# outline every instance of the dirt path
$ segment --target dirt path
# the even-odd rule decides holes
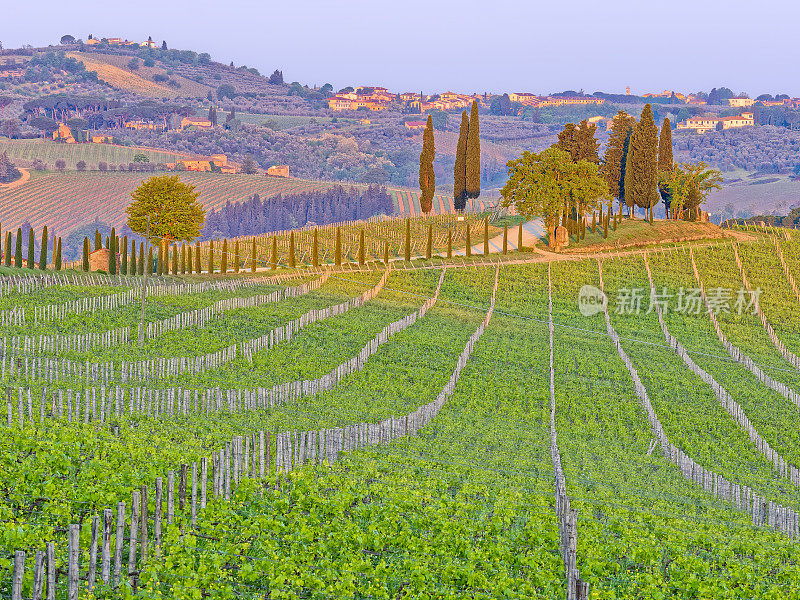
[[[30,178],[30,172],[26,169],[19,167],[16,168],[21,172],[21,177],[15,181],[7,184],[0,184],[0,188],[5,189],[13,189],[21,186],[25,184]]]

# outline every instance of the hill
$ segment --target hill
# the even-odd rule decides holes
[[[42,139],[24,140],[10,140],[6,138],[0,138],[0,153],[6,152],[12,160],[29,164],[37,158],[43,161],[49,168],[53,168],[56,160],[61,159],[65,161],[67,170],[76,170],[78,161],[84,161],[90,170],[95,170],[101,161],[105,162],[110,165],[127,165],[134,161],[135,154],[145,154],[151,163],[161,163],[174,162],[177,157],[185,157],[189,155],[179,153],[153,149],[129,147],[113,144],[64,144]]]

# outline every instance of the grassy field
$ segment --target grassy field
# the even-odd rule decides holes
[[[103,161],[110,165],[128,164],[133,162],[135,155],[141,153],[147,155],[150,163],[159,163],[174,162],[176,157],[185,155],[152,149],[144,149],[128,147],[112,144],[65,144],[52,141],[39,139],[33,140],[10,140],[6,138],[0,138],[0,153],[6,152],[13,161],[24,161],[27,165],[37,158],[41,159],[50,169],[55,169],[55,160],[64,159],[67,170],[75,170],[78,162],[83,160],[87,165],[88,169],[93,170],[97,169],[99,162]]]
[[[794,426],[799,408],[729,356],[705,310],[687,311],[676,291],[696,287],[688,252],[663,247],[664,252],[623,254],[602,261],[538,255],[538,263],[406,270],[398,263],[378,293],[361,303],[346,303],[374,287],[383,272],[335,273],[318,287],[253,306],[228,308],[199,325],[185,325],[153,336],[144,343],[95,342],[79,350],[26,349],[13,364],[29,366],[31,356],[115,367],[107,382],[79,376],[53,381],[47,373],[5,371],[0,377],[11,393],[9,425],[0,438],[0,472],[7,489],[0,497],[0,549],[25,564],[21,598],[33,597],[35,554],[52,541],[57,564],[66,564],[70,524],[80,547],[81,572],[97,573],[95,596],[106,598],[394,598],[563,599],[566,593],[553,488],[555,454],[576,516],[576,564],[593,600],[795,598],[800,596],[800,546],[769,519],[753,524],[752,505],[722,498],[720,478],[793,511],[800,511],[800,488],[778,469],[716,394],[721,384],[778,456],[798,462],[800,443]],[[26,309],[25,324],[0,325],[0,336],[97,334],[139,322],[138,302],[33,322],[33,308],[127,291],[127,285],[71,283],[6,292],[1,310]],[[782,340],[796,351],[800,343],[800,309],[770,241],[739,244],[745,272],[758,279],[765,311]],[[147,323],[271,292],[287,283],[250,281],[250,287],[168,291],[147,301]],[[797,389],[800,376],[786,364],[756,315],[736,315],[733,309],[720,317],[721,329],[773,376]],[[706,288],[739,286],[741,278],[729,244],[695,251]],[[93,517],[98,516],[102,533],[104,509],[111,509],[110,550],[133,562],[132,577],[124,567],[120,582],[100,576],[103,552],[90,551]],[[198,372],[121,378],[122,362],[155,368],[169,359],[179,366],[227,348],[217,362]],[[649,289],[649,272],[656,290],[664,290],[664,321],[648,308],[646,293],[638,310],[616,310],[625,292]],[[148,554],[128,546],[131,500],[146,498]],[[714,479],[694,480],[652,438],[661,434]],[[582,314],[576,299],[583,285],[602,286],[609,313]],[[291,333],[246,355],[241,348],[271,331],[302,321]],[[271,389],[302,381],[300,397],[264,404]],[[666,327],[707,374],[699,377],[665,337]],[[697,224],[674,223],[664,230],[684,239],[699,231]],[[68,598],[67,572],[59,568],[53,592],[56,599]],[[12,560],[0,561],[0,590],[11,590]],[[619,227],[624,239],[646,239],[642,222]],[[436,405],[422,427],[410,434],[417,408]],[[119,502],[126,502],[126,519],[118,541],[114,519]],[[369,436],[351,435],[351,425],[382,422]],[[800,242],[785,239],[780,245],[791,260],[800,255]],[[345,308],[310,322],[300,317],[343,304]],[[334,380],[325,378],[345,364],[356,366]],[[326,458],[325,454],[341,434],[346,443]],[[418,310],[438,290],[437,300],[426,313]],[[382,338],[380,333],[402,321],[403,327]]]

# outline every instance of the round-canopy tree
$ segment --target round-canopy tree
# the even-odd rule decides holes
[[[133,201],[126,211],[128,215],[127,225],[135,234],[147,235],[147,217],[150,216],[150,239],[155,242],[160,239],[171,241],[188,241],[199,237],[205,221],[205,209],[198,201],[199,193],[195,191],[195,187],[181,182],[178,176],[161,175],[153,177],[145,181],[131,194]]]

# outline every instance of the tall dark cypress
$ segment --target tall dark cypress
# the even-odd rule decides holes
[[[672,172],[674,168],[673,147],[672,143],[671,126],[669,119],[666,116],[663,121],[659,139],[658,158],[658,171],[660,175]],[[665,206],[665,214],[666,218],[670,218],[670,211],[672,196],[666,184],[659,182],[659,190],[661,198]]]
[[[153,253],[153,248],[151,244],[148,249],[147,262],[146,267],[148,270],[148,274],[156,274],[156,265],[154,264]]]
[[[138,276],[143,276],[145,271],[145,263],[144,246],[144,242],[140,242],[139,246],[138,271]]]
[[[35,236],[32,226],[29,230],[28,240],[27,255],[27,269],[34,269],[35,265]]]
[[[94,249],[94,250],[98,250],[102,248],[102,241],[100,232],[96,228],[95,232]]]
[[[469,119],[466,110],[463,110],[456,151],[454,170],[454,208],[459,211],[463,211],[466,203],[466,157],[467,141],[469,126]]]
[[[109,255],[108,273],[114,275],[115,275],[117,271],[116,258],[117,251],[116,244],[116,233],[115,228],[112,227],[110,238]]]
[[[171,244],[171,254],[172,274],[177,276],[178,272],[178,248],[177,244]]]
[[[4,266],[9,267],[11,266],[11,233],[9,230],[6,234],[5,240],[3,258],[4,256]]]
[[[188,274],[193,274],[193,252],[190,243],[187,247],[187,264],[186,266]]]
[[[39,265],[39,270],[45,270],[47,266],[48,260],[48,232],[46,224],[43,228],[40,254]]]
[[[21,269],[23,260],[22,255],[22,232],[21,228],[18,228],[16,238],[15,253],[14,262],[14,266]]]
[[[121,247],[121,275],[128,275],[128,243],[127,236],[123,236]]]
[[[62,240],[59,236],[56,243],[55,254],[53,261],[54,270],[59,271],[62,269]]]
[[[658,200],[657,154],[658,148],[658,131],[653,119],[651,104],[646,104],[642,112],[639,122],[631,135],[626,160],[625,185],[625,198],[628,205],[643,208],[652,215],[652,207]]]
[[[82,271],[88,272],[90,268],[89,261],[89,241],[88,237],[85,237],[83,242],[82,261]]]
[[[195,248],[195,254],[194,258],[195,264],[195,272],[200,275],[201,271],[201,263],[200,242],[197,240]]]
[[[479,198],[481,191],[481,156],[479,126],[479,114],[477,100],[472,103],[466,147],[466,193],[469,198]]]
[[[422,151],[420,155],[419,184],[421,191],[419,201],[422,212],[426,214],[430,213],[432,206],[432,202],[435,189],[435,175],[433,165],[435,158],[435,149],[432,119],[429,114],[423,137],[423,144]]]
[[[129,261],[129,267],[127,273],[129,276],[133,276],[137,275],[137,264],[136,243],[134,239],[131,244],[131,249]]]
[[[636,123],[635,119],[623,111],[619,111],[612,120],[611,132],[607,143],[601,172],[607,183],[612,196],[619,199],[620,205],[625,202],[624,187],[624,176],[629,140]]]

